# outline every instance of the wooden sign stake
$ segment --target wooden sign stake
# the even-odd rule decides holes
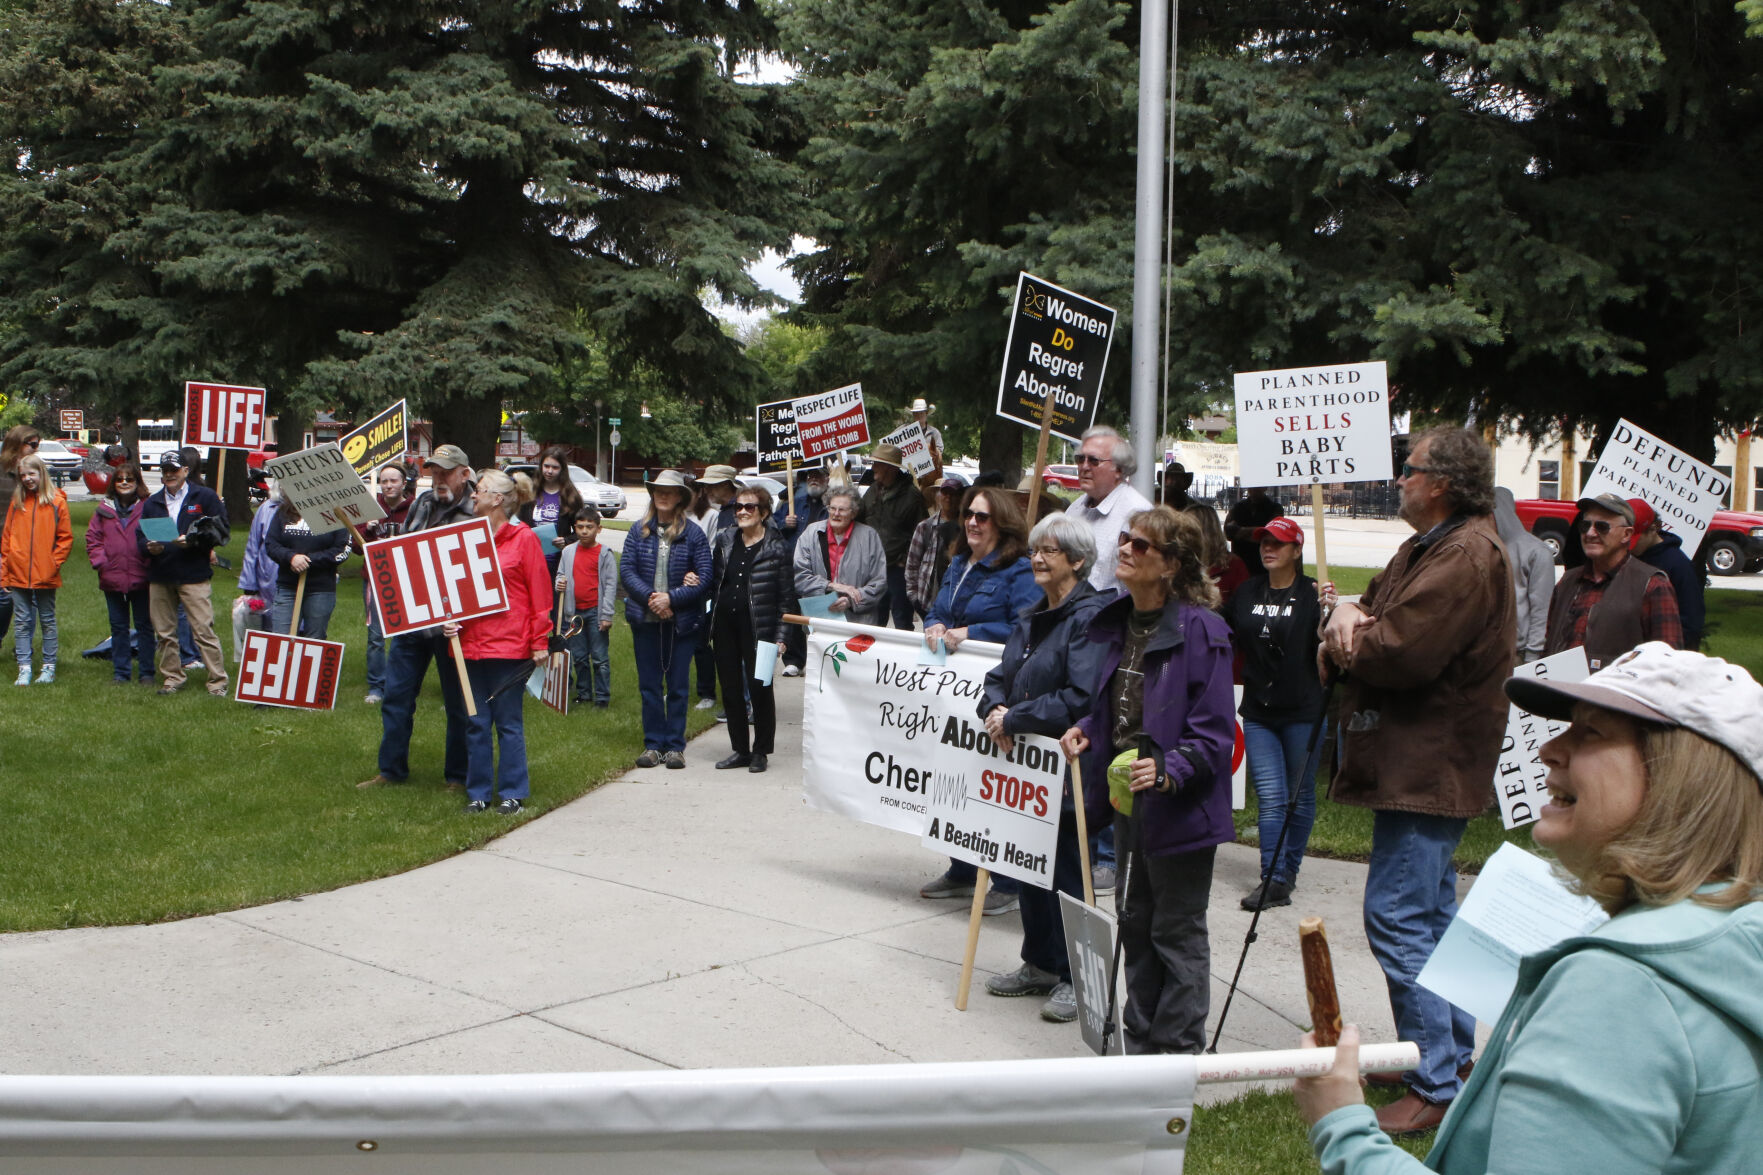
[[[1054,397],[1050,391],[1045,395],[1027,508],[1027,523],[1031,531],[1037,520],[1038,503],[1043,485],[1043,478],[1050,436],[1050,431],[1054,408]]]
[[[225,469],[227,449],[222,448],[215,450],[217,454],[213,488],[218,498],[224,496]]]
[[[785,511],[786,515],[794,514],[794,487],[793,454],[786,453],[786,496]]]
[[[964,955],[955,1003],[956,1010],[966,1010],[986,897],[989,889],[990,871],[980,867],[976,874],[974,895],[970,912],[970,919]]]
[[[296,591],[294,599],[292,616],[288,636],[293,637],[298,637],[304,596],[307,582],[308,571],[301,571],[298,576]]]
[[[1318,1046],[1326,1048],[1337,1044],[1342,1026],[1342,1019],[1329,946],[1323,919],[1313,916],[1301,918],[1299,929],[1301,958],[1305,976],[1306,990],[1313,1032]]]
[[[1320,484],[1312,484],[1311,489],[1311,498],[1315,547],[1316,580],[1319,585],[1328,582],[1328,570],[1324,521],[1324,506],[1323,491]]]
[[[1070,764],[1074,797],[1074,806],[1081,867],[1084,899],[1086,904],[1092,906],[1096,905],[1088,844],[1087,823],[1080,760],[1074,759]]]

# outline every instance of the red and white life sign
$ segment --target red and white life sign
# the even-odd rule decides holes
[[[246,633],[236,679],[235,701],[291,708],[330,710],[334,708],[344,644],[252,629]]]
[[[244,449],[262,448],[265,421],[266,389],[259,387],[235,386],[187,381],[183,444],[189,445]]]
[[[804,461],[813,461],[828,454],[867,445],[870,438],[860,383],[844,387],[795,400],[792,409],[800,440]]]
[[[381,540],[365,545],[367,569],[385,635],[393,636],[506,611],[509,606],[488,519],[477,519]]]

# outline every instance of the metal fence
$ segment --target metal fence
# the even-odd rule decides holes
[[[1327,515],[1354,518],[1391,519],[1397,517],[1400,503],[1400,490],[1394,480],[1385,482],[1370,482],[1323,485],[1324,508]],[[1280,503],[1287,515],[1310,515],[1312,503],[1309,487],[1286,486],[1270,489],[1270,496]],[[1213,500],[1218,510],[1227,511],[1248,494],[1244,487],[1229,487],[1216,494]]]

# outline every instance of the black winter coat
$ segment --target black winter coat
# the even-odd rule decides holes
[[[748,590],[752,626],[756,640],[763,642],[776,642],[780,637],[784,614],[799,611],[790,546],[768,521],[752,567]],[[724,579],[733,556],[733,544],[740,539],[738,527],[726,527],[717,533],[712,558],[711,590],[714,596],[712,615],[725,604]]]
[[[339,562],[348,554],[350,535],[346,529],[314,534],[304,520],[292,522],[285,504],[279,507],[264,537],[265,550],[278,567],[277,586],[296,587],[300,574],[291,568],[293,555],[304,554],[311,560],[307,575],[306,591],[308,595],[335,592]]]
[[[1002,724],[1007,734],[1039,734],[1057,738],[1090,711],[1093,692],[1098,686],[1102,647],[1087,638],[1092,617],[1113,597],[1081,579],[1057,608],[1048,610],[1045,597],[1022,612],[1006,640],[1001,662],[987,673],[977,713],[982,720],[998,705],[1009,707]]]

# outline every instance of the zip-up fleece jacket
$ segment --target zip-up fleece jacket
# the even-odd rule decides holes
[[[494,545],[510,607],[503,612],[466,621],[460,631],[461,646],[467,660],[523,659],[548,648],[551,631],[551,578],[536,534],[522,523],[510,520],[495,532]]]
[[[617,588],[618,557],[605,543],[601,541],[597,561],[598,604],[596,618],[584,618],[584,623],[610,623],[614,620]],[[557,570],[565,576],[566,584],[563,592],[562,619],[566,630],[571,624],[576,614],[575,600],[576,596],[575,565],[580,542],[573,542],[562,549]]]
[[[140,551],[136,539],[145,500],[139,500],[119,509],[115,501],[106,498],[96,509],[85,537],[89,562],[98,571],[100,588],[107,592],[131,593],[147,586],[147,561]]]
[[[60,568],[72,551],[71,523],[65,494],[57,490],[51,503],[46,505],[33,495],[21,505],[8,502],[0,539],[0,586],[24,589],[52,589],[61,587]]]
[[[152,556],[147,552],[148,540],[137,528],[137,548],[149,561],[148,581],[162,583],[199,583],[211,580],[213,572],[208,558],[212,545],[195,540],[182,550],[168,544],[160,555]],[[215,493],[206,486],[191,484],[176,521],[178,533],[185,536],[196,519],[210,517],[220,520],[221,546],[231,537],[224,505]],[[141,518],[168,517],[168,508],[163,489],[148,497]]]

